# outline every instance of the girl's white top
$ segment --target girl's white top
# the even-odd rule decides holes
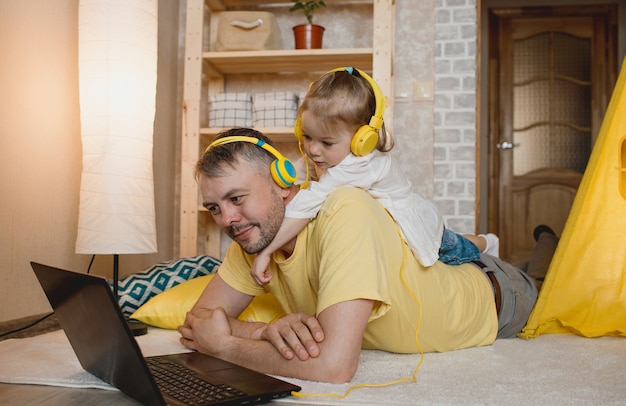
[[[304,219],[315,217],[328,194],[338,187],[351,186],[364,189],[384,206],[397,223],[408,245],[423,266],[430,266],[438,260],[444,225],[442,217],[434,204],[413,191],[411,183],[405,177],[390,153],[383,153],[376,150],[367,156],[359,157],[350,154],[337,165],[326,170],[318,181],[312,181],[307,189],[301,189],[286,207],[285,217]]]

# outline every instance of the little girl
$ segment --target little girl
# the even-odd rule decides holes
[[[338,68],[327,73],[311,84],[300,109],[294,132],[306,156],[315,166],[319,179],[300,191],[287,205],[284,220],[278,233],[268,247],[258,253],[251,269],[252,276],[257,284],[262,285],[269,282],[271,275],[267,270],[271,253],[296,236],[317,213],[328,194],[337,187],[352,186],[364,189],[384,206],[398,225],[408,245],[422,265],[429,266],[440,260],[449,264],[457,264],[478,260],[481,252],[498,256],[499,239],[494,235],[458,235],[445,228],[442,217],[434,204],[412,191],[411,184],[403,175],[398,164],[389,152],[393,146],[393,140],[385,130],[383,123],[385,100],[376,82],[364,72],[353,68]]]

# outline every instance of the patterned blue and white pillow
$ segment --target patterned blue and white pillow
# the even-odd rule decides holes
[[[121,278],[118,283],[118,301],[124,315],[129,316],[142,305],[154,296],[168,289],[181,283],[199,276],[216,273],[221,261],[213,257],[201,255],[202,256],[188,257],[157,264],[140,273],[128,275]]]

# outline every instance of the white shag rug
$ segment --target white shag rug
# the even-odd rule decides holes
[[[513,339],[497,340],[492,346],[466,349],[444,353],[426,353],[415,382],[403,382],[384,387],[356,387],[344,398],[325,396],[292,397],[279,400],[274,403],[309,405],[521,405],[610,405],[626,405],[626,339],[606,337],[592,339],[569,335],[544,335],[532,340]],[[109,389],[116,390],[83,370],[77,360],[62,330],[35,337],[0,341],[0,382]],[[343,395],[355,384],[381,384],[404,378],[411,378],[420,359],[420,355],[402,355],[363,350],[357,375],[351,384],[336,385],[289,379],[302,387],[302,394],[330,394]],[[178,332],[151,328],[148,334],[137,338],[144,356],[186,351],[178,342]]]

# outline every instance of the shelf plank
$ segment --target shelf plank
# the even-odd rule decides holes
[[[268,7],[291,6],[294,4],[290,1],[284,0],[207,0],[209,6],[215,9],[222,9],[234,7],[240,7],[244,6],[249,7],[259,7],[264,6]],[[345,5],[354,4],[372,4],[374,0],[326,0],[326,4],[341,4]]]
[[[342,66],[354,66],[366,71],[371,71],[373,63],[373,48],[368,48],[292,50],[241,51],[219,52],[203,52],[203,59],[210,67],[209,71],[211,75],[263,73],[278,73],[283,72],[300,73],[325,72],[331,69]]]

